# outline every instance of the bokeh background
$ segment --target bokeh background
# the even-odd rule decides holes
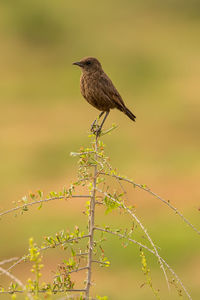
[[[200,159],[200,2],[193,0],[148,0],[72,1],[30,0],[6,1],[0,0],[0,7],[0,104],[1,109],[0,120],[1,153],[0,158],[0,206],[2,210],[13,206],[12,202],[21,198],[24,194],[41,189],[46,193],[53,190],[58,191],[72,182],[76,178],[77,162],[69,153],[89,144],[88,131],[91,123],[98,113],[94,108],[90,107],[80,95],[79,82],[80,70],[71,64],[85,56],[95,56],[101,61],[104,69],[114,82],[128,106],[137,115],[137,121],[134,125],[127,117],[118,111],[112,111],[106,124],[107,128],[114,122],[120,126],[112,134],[103,138],[113,166],[139,183],[145,183],[156,192],[172,202],[177,207],[198,227],[200,223],[200,196],[199,183]],[[180,276],[194,299],[200,299],[200,237],[158,201],[144,193],[126,187],[129,197],[157,245],[161,246],[161,253]],[[71,200],[66,202],[49,203],[40,210],[34,209],[19,217],[5,216],[1,221],[1,245],[0,250],[1,260],[15,256],[22,256],[28,250],[28,238],[33,236],[37,243],[41,243],[44,235],[54,234],[61,229],[73,229],[75,225],[85,226],[86,219],[83,214],[84,202]],[[155,299],[149,287],[140,287],[145,280],[141,270],[139,251],[130,245],[124,249],[119,241],[109,237],[104,247],[111,262],[111,267],[105,270],[99,268],[94,272],[96,284],[93,288],[93,294],[107,295],[111,299]],[[178,299],[177,292],[168,293],[165,281],[157,262],[151,257],[147,255],[152,274],[153,286],[161,290],[161,299]],[[43,272],[45,280],[50,279],[65,253],[60,250],[49,252],[44,258],[46,266]],[[110,222],[115,227],[131,225],[122,217],[117,214],[106,216],[101,211],[98,216],[99,222],[104,225]],[[21,265],[13,272],[23,280],[30,276],[30,266]],[[6,279],[1,276],[1,285],[7,285]]]

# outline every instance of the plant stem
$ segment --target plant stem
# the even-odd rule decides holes
[[[95,204],[96,188],[97,174],[98,176],[97,163],[96,165],[95,163],[94,168],[93,187],[91,193],[90,203],[89,222],[89,229],[88,227],[89,233],[89,240],[88,259],[88,263],[87,267],[88,267],[87,277],[86,290],[85,294],[86,296],[86,300],[88,300],[89,299],[91,283],[92,271],[92,256],[93,252],[94,236],[94,229],[95,209]],[[96,161],[98,159],[97,155],[98,145],[98,137],[96,137],[95,144],[95,153],[94,157]]]

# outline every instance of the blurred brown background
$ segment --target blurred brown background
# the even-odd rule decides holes
[[[41,189],[46,193],[53,190],[60,191],[64,185],[70,184],[76,177],[77,161],[68,154],[77,150],[81,145],[86,146],[90,142],[87,136],[91,123],[99,113],[80,96],[79,85],[80,70],[71,65],[75,61],[85,56],[95,56],[100,60],[106,73],[110,76],[128,106],[137,115],[137,121],[134,125],[126,116],[117,111],[112,112],[106,124],[107,128],[114,122],[120,126],[111,135],[103,138],[113,166],[139,183],[144,183],[177,206],[198,228],[200,201],[199,181],[200,157],[200,1],[170,0],[79,1],[21,0],[17,1],[1,0],[0,5],[0,63],[1,69],[0,92],[1,109],[0,124],[1,143],[0,168],[0,206],[2,210],[13,206],[12,202],[19,199],[30,191]],[[127,187],[129,199],[137,208],[137,212],[154,240],[161,248],[161,253],[180,276],[195,300],[199,298],[200,241],[198,235],[189,228],[169,210],[156,200],[142,192],[138,192]],[[1,220],[1,260],[26,253],[28,246],[28,238],[32,235],[39,244],[44,235],[54,234],[61,229],[73,228],[76,223],[85,227],[84,202],[71,201],[65,202],[49,203],[39,211],[33,208],[22,217],[6,216]],[[107,295],[111,299],[146,299],[155,299],[148,287],[139,288],[144,281],[141,269],[138,249],[130,246],[123,250],[121,242],[114,239],[109,239],[105,245],[106,253],[111,262],[111,268],[104,270],[97,268],[94,294]],[[161,271],[154,259],[149,257],[154,287],[161,289],[161,299],[178,299],[177,293],[173,291],[169,296]],[[49,279],[64,254],[51,251],[44,259],[47,266],[43,271],[44,279]],[[28,278],[30,266],[19,266],[14,273],[23,279]],[[114,214],[112,224],[119,227],[126,221]],[[103,225],[109,223],[112,215],[105,216],[102,212],[99,219]],[[1,276],[1,284],[6,285],[6,280]]]

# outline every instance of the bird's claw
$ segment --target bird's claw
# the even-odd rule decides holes
[[[97,137],[100,136],[101,131],[101,127],[94,123],[94,124],[91,125],[91,132],[97,136]]]
[[[97,126],[96,125],[92,125],[90,129],[91,132],[94,133],[96,132],[97,128]]]

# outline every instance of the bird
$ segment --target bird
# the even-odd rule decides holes
[[[93,57],[85,57],[79,61],[73,63],[73,65],[79,66],[81,68],[82,72],[80,79],[80,88],[82,96],[87,100],[87,102],[93,106],[101,112],[98,117],[91,125],[91,130],[98,136],[100,135],[103,125],[110,112],[110,110],[116,108],[124,113],[133,121],[135,121],[136,117],[126,106],[121,96],[115,87],[111,80],[104,71],[98,59]],[[105,116],[101,124],[97,129],[97,120],[101,118],[105,112]]]

